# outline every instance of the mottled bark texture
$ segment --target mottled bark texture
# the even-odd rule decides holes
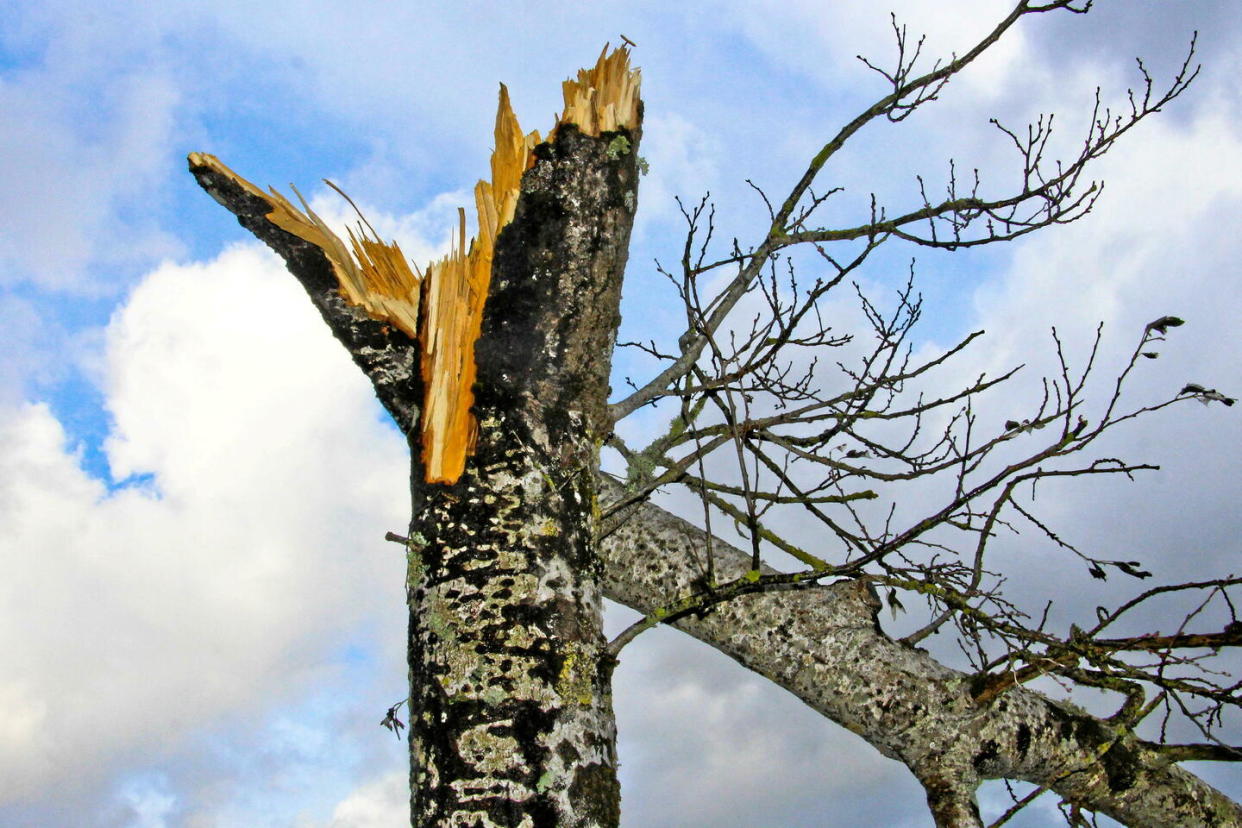
[[[601,566],[594,544],[597,452],[611,425],[606,416],[609,371],[635,197],[636,169],[633,153],[609,151],[614,134],[595,138],[563,125],[552,142],[536,148],[536,163],[524,176],[515,216],[498,237],[476,360],[475,414],[479,422],[478,444],[460,480],[452,485],[415,484],[416,507],[410,529],[411,786],[413,823],[422,826],[610,826],[619,822],[614,723],[610,694],[611,665],[601,627]]]
[[[1127,826],[1242,826],[1242,808],[1214,788],[1141,746],[1132,736],[1079,709],[1022,688],[1012,689],[981,708],[971,700],[970,677],[938,663],[926,651],[898,643],[882,633],[877,618],[882,603],[865,581],[841,581],[830,585],[746,596],[718,606],[702,616],[679,619],[674,625],[794,693],[817,711],[865,739],[885,755],[906,764],[924,786],[938,826],[980,825],[972,794],[981,779],[1012,778],[1046,786],[1070,801],[1113,817]],[[704,571],[706,543],[701,529],[648,504],[634,510],[629,520],[601,544],[607,596],[645,613],[688,593]],[[750,555],[716,539],[713,546],[716,571],[721,581],[738,577],[750,568]],[[621,487],[605,479],[600,490],[606,500],[621,499]]]

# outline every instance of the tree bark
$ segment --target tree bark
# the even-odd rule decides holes
[[[865,739],[883,754],[906,764],[924,786],[937,825],[978,826],[972,794],[980,779],[1016,778],[1052,789],[1067,800],[1117,819],[1127,826],[1242,826],[1242,809],[1224,794],[1148,749],[1132,735],[1069,704],[1015,687],[980,708],[973,702],[969,676],[940,664],[925,651],[896,642],[883,633],[877,620],[882,603],[866,581],[846,580],[827,585],[745,596],[717,606],[702,616],[684,617],[673,624],[798,696],[815,710]],[[607,596],[646,614],[688,593],[704,573],[706,538],[700,529],[650,504],[632,509],[628,520],[602,543]],[[715,538],[712,547],[719,580],[735,579],[750,569],[750,555]],[[622,487],[606,479],[600,490],[612,501],[623,497]]]
[[[525,174],[514,219],[498,237],[490,289],[475,355],[478,371],[474,410],[480,426],[476,450],[457,484],[432,486],[415,471],[408,574],[412,822],[421,826],[612,826],[620,821],[610,677],[613,663],[602,634],[600,564],[595,545],[594,511],[599,447],[611,427],[606,412],[609,372],[636,188],[635,156],[609,153],[610,135],[594,138],[562,125],[553,142],[537,148],[535,166]]]

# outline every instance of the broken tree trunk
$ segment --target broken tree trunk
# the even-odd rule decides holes
[[[620,48],[564,86],[566,110],[546,144],[520,132],[502,86],[492,180],[476,187],[480,234],[467,246],[463,225],[454,251],[422,272],[410,269],[396,244],[386,244],[360,224],[348,248],[303,201],[304,213],[275,192],[265,194],[208,154],[191,154],[191,169],[206,190],[287,260],[334,331],[372,381],[411,443],[413,512],[407,541],[410,686],[411,820],[419,826],[613,826],[620,819],[610,678],[613,663],[602,634],[600,563],[595,545],[598,451],[612,424],[606,409],[612,348],[619,320],[620,290],[636,201],[641,106],[626,50]]]
[[[610,427],[604,406],[636,180],[635,159],[607,150],[615,136],[590,137],[572,126],[561,126],[552,142],[536,149],[536,165],[525,175],[513,222],[499,235],[475,358],[478,373],[473,410],[478,422],[474,451],[459,481],[451,485],[419,485],[410,534],[410,636],[413,821],[419,825],[615,825],[620,817],[615,771],[615,729],[609,692],[611,664],[601,630],[600,566],[594,543],[595,474],[600,444]]]

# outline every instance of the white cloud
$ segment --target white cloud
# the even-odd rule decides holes
[[[719,139],[678,113],[665,113],[653,113],[644,119],[642,157],[649,163],[649,172],[640,180],[640,196],[642,207],[636,217],[636,232],[666,231],[669,224],[680,225],[681,221],[674,198],[679,197],[690,209],[704,193],[715,188],[719,183],[721,165],[724,160],[724,149]]]
[[[880,8],[863,0],[834,3],[829,14],[820,2],[773,2],[751,3],[735,9],[741,18],[743,31],[763,49],[770,60],[788,66],[830,90],[839,83],[842,76],[859,75],[859,54],[881,70],[892,70],[898,54],[892,21],[886,13],[891,7],[898,26],[907,29],[906,59],[913,57],[920,36],[926,38],[921,55],[923,71],[928,71],[937,59],[964,54],[998,24],[1013,6],[1003,0],[969,0],[954,3],[950,11],[942,3],[925,0],[906,0]],[[1004,87],[1011,74],[1020,70],[1026,36],[1020,27],[1010,30],[999,43],[979,60],[978,70],[963,78],[978,93],[991,94]]]
[[[1230,122],[1210,114],[1183,128],[1158,119],[1141,125],[1142,133],[1118,145],[1097,171],[1107,183],[1098,210],[1079,223],[1031,239],[1017,247],[1009,271],[977,292],[975,301],[981,323],[994,331],[989,337],[994,364],[1011,363],[1032,351],[1031,339],[1054,322],[1080,345],[1101,320],[1115,336],[1136,340],[1146,322],[1170,312],[1187,318],[1192,324],[1173,332],[1168,349],[1186,348],[1199,363],[1238,377],[1236,364],[1218,344],[1230,335],[1235,309],[1221,299],[1234,291],[1238,240],[1229,233],[1202,233],[1204,227],[1227,225],[1242,211],[1242,177],[1233,161],[1242,150],[1242,132]],[[1163,374],[1172,361],[1166,359],[1145,367],[1146,373]]]
[[[330,828],[386,828],[408,821],[409,807],[409,788],[408,773],[401,771],[393,771],[376,780],[363,785],[338,804],[332,814]]]
[[[168,779],[160,774],[135,779],[123,785],[120,797],[132,815],[128,825],[132,828],[164,828],[168,823],[167,818],[175,807],[176,797],[167,792]]]
[[[5,359],[0,362],[0,406],[9,406],[19,403],[28,393],[27,386],[37,382],[50,383],[64,376],[66,363],[74,358],[72,345],[76,344],[62,326],[49,319],[28,299],[9,294],[0,294],[0,327],[5,333]]]
[[[178,252],[178,244],[144,215],[132,220],[120,216],[138,200],[159,201],[178,93],[168,79],[156,71],[123,73],[109,84],[106,96],[88,101],[71,91],[87,82],[93,67],[74,61],[0,78],[0,109],[6,113],[0,128],[0,188],[5,194],[0,213],[6,232],[0,236],[0,263],[5,285],[28,280],[43,288],[91,292],[105,290],[105,283],[89,267],[127,267]],[[84,116],[94,121],[90,130],[81,129]]]
[[[306,300],[271,256],[251,247],[234,247],[209,265],[165,266],[147,278],[113,320],[108,333],[105,388],[116,427],[108,448],[115,475],[154,474],[153,484],[108,493],[64,451],[65,435],[44,405],[29,405],[8,413],[0,443],[0,495],[7,574],[0,640],[9,669],[0,684],[4,699],[0,769],[8,798],[33,795],[69,776],[108,772],[127,756],[175,751],[187,736],[218,717],[262,708],[329,671],[334,653],[386,608],[401,607],[399,562],[383,548],[382,527],[403,525],[407,506],[404,440],[384,426],[364,380],[323,330]]]
[[[904,805],[903,795],[919,797],[918,785],[900,764],[884,758],[852,734],[822,718],[789,693],[741,669],[729,659],[675,631],[661,628],[642,635],[624,649],[614,680],[618,721],[624,825],[743,826],[752,825],[817,826],[834,824],[835,815],[849,815],[850,824],[898,824]],[[887,802],[877,795],[880,790],[889,791]]]

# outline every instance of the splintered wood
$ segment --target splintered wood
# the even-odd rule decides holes
[[[507,89],[502,84],[495,128],[496,145],[491,158],[492,181],[478,181],[475,190],[479,235],[467,245],[465,209],[459,209],[458,235],[448,255],[428,268],[421,369],[425,387],[421,442],[427,482],[456,482],[475,443],[478,425],[471,411],[476,370],[473,347],[479,336],[483,309],[490,281],[495,238],[514,215],[521,177],[533,157],[531,150],[541,141],[537,131],[524,136],[510,105]]]
[[[629,51],[627,47],[618,48],[610,53],[606,44],[594,68],[579,70],[577,79],[563,81],[564,111],[558,123],[573,123],[585,134],[599,137],[601,133],[634,126],[638,119],[640,72],[629,68]]]
[[[303,207],[301,211],[276,190],[262,191],[209,154],[191,153],[190,164],[210,168],[271,205],[266,218],[278,227],[321,249],[339,281],[341,295],[375,319],[389,323],[420,342],[425,397],[420,419],[420,442],[427,483],[456,483],[477,439],[478,425],[471,411],[476,370],[473,347],[480,334],[483,309],[489,288],[494,247],[498,235],[515,214],[522,174],[535,163],[533,149],[542,141],[537,130],[524,135],[510,105],[508,91],[502,83],[495,129],[495,147],[491,159],[491,182],[480,180],[474,189],[479,235],[467,242],[465,209],[459,209],[459,223],[449,253],[421,272],[410,264],[395,242],[383,242],[349,197],[328,181],[357,211],[360,222],[347,230],[348,247],[293,189]],[[563,83],[565,108],[554,129],[570,123],[591,136],[633,126],[638,122],[640,72],[630,69],[628,47],[609,51],[606,45],[594,67]]]
[[[192,166],[208,168],[231,180],[250,194],[266,201],[272,208],[265,218],[280,228],[320,248],[330,264],[339,282],[342,295],[352,304],[360,306],[373,318],[391,323],[412,337],[416,336],[420,297],[420,277],[412,268],[396,242],[383,243],[363,218],[358,227],[358,234],[349,228],[349,248],[308,205],[294,187],[294,191],[305,210],[299,210],[273,188],[266,193],[234,172],[213,155],[194,152],[187,158]]]

